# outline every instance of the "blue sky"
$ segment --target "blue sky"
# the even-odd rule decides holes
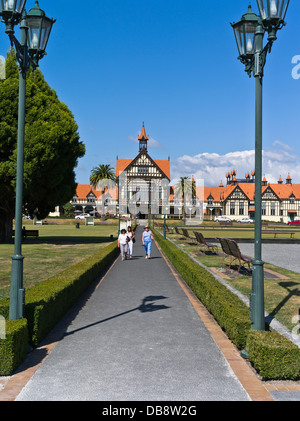
[[[150,155],[157,159],[166,159],[170,156],[172,178],[189,174],[204,179],[206,185],[215,185],[225,180],[225,173],[235,167],[240,177],[254,169],[254,107],[255,81],[244,72],[244,67],[237,59],[237,48],[230,22],[237,21],[247,11],[249,0],[105,0],[88,2],[53,0],[40,0],[39,4],[48,16],[56,18],[47,49],[47,55],[41,62],[40,67],[47,81],[73,113],[79,127],[79,134],[86,147],[86,156],[79,160],[76,176],[77,183],[88,183],[91,170],[94,166],[107,163],[115,168],[117,158],[135,158],[139,147],[135,140],[144,123],[151,140]],[[293,57],[300,55],[300,0],[291,0],[286,18],[287,26],[280,32],[266,63],[264,82],[264,128],[263,132],[264,166],[263,171],[269,181],[275,181],[281,176],[285,179],[289,171],[294,182],[300,183],[300,157],[299,144],[300,122],[300,80],[291,76],[294,67],[294,76],[300,74],[292,62]],[[9,44],[3,25],[0,39],[0,55],[6,55]],[[34,6],[34,0],[27,0],[27,10]],[[252,0],[252,9],[257,13],[256,1]]]

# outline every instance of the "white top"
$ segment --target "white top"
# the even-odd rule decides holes
[[[130,239],[130,241],[132,241],[133,233],[134,232],[127,232],[126,234]]]
[[[127,240],[127,234],[121,234],[123,233],[119,234],[119,238],[118,239],[120,242],[120,244],[127,244],[126,238]]]

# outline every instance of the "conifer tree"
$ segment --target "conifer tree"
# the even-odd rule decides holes
[[[63,205],[72,198],[76,190],[75,174],[74,169],[79,158],[85,154],[85,145],[80,141],[77,124],[74,117],[66,105],[59,100],[56,93],[44,79],[42,72],[38,70],[27,73],[24,160],[24,213],[39,218],[44,218],[58,205]],[[7,55],[6,64],[6,78],[0,81],[0,242],[11,241],[12,223],[14,217],[17,149],[18,103],[18,80],[19,74],[14,51],[10,51]]]

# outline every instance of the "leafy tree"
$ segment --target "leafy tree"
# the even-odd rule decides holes
[[[115,173],[114,172],[114,168],[110,167],[110,165],[106,164],[101,164],[98,166],[93,168],[91,172],[90,180],[90,184],[95,188],[100,189],[102,192],[102,210],[101,219],[104,220],[105,218],[104,208],[105,196],[105,190],[112,186],[116,181]]]
[[[74,209],[73,205],[69,202],[67,203],[63,206],[64,214],[65,216],[70,218],[74,217]]]
[[[27,73],[24,158],[24,213],[44,219],[57,205],[63,205],[72,198],[76,190],[75,176],[74,169],[79,158],[85,154],[85,145],[79,140],[78,127],[71,112],[66,105],[60,102],[55,91],[47,84],[40,70]],[[10,51],[7,55],[6,64],[6,80],[0,80],[0,234],[0,242],[11,240],[12,222],[14,216],[16,175],[18,108],[18,70],[14,51]]]

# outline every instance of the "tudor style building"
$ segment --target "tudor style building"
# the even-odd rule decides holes
[[[162,205],[169,199],[168,194],[168,189],[164,188],[170,183],[170,160],[162,160],[152,159],[148,152],[148,138],[144,125],[138,138],[139,144],[139,151],[137,156],[132,159],[117,159],[116,164],[116,174],[117,184],[103,191],[95,189],[89,184],[80,184],[77,186],[76,193],[71,201],[74,207],[75,212],[87,212],[96,214],[104,211],[116,215],[116,214],[137,216],[141,218],[147,218],[150,213],[163,214]]]
[[[148,152],[148,138],[144,124],[138,137],[139,145],[139,150],[136,158],[116,159],[116,173],[117,185],[103,191],[94,189],[90,184],[79,184],[71,202],[77,211],[96,213],[108,212],[114,215],[130,215],[147,218],[149,214],[163,215],[182,214],[182,207],[183,201],[180,196],[175,199],[175,186],[170,187],[170,159],[164,160],[153,159]],[[218,187],[196,187],[196,199],[192,200],[187,209],[201,207],[203,202],[204,214],[210,218],[219,215],[223,215],[233,220],[237,220],[247,217],[255,218],[255,171],[246,174],[244,178],[237,178],[237,172],[233,170],[226,174],[226,185],[221,182]],[[300,219],[300,184],[293,184],[289,174],[284,183],[280,177],[277,183],[270,183],[264,178],[262,182],[262,220],[287,222],[296,219]],[[185,211],[188,216],[189,211]]]
[[[167,190],[163,187],[170,183],[170,160],[162,160],[152,159],[148,152],[148,145],[149,137],[147,136],[144,124],[142,130],[138,138],[139,144],[139,151],[137,156],[133,159],[117,159],[116,166],[116,177],[118,181],[119,191],[119,200],[120,212],[123,214],[131,214],[147,218],[149,214],[153,213],[158,214],[163,214],[162,207],[164,200],[167,200]]]
[[[255,214],[255,172],[250,176],[248,172],[244,179],[237,179],[235,169],[231,173],[226,173],[227,183],[224,187],[222,183],[217,187],[204,187],[204,201],[206,205],[206,214],[211,216],[222,215],[234,220],[238,220],[247,217],[254,218]],[[262,182],[262,220],[286,223],[300,216],[300,184],[293,184],[290,175],[288,175],[284,184],[280,176],[278,183],[270,183],[264,178]]]

